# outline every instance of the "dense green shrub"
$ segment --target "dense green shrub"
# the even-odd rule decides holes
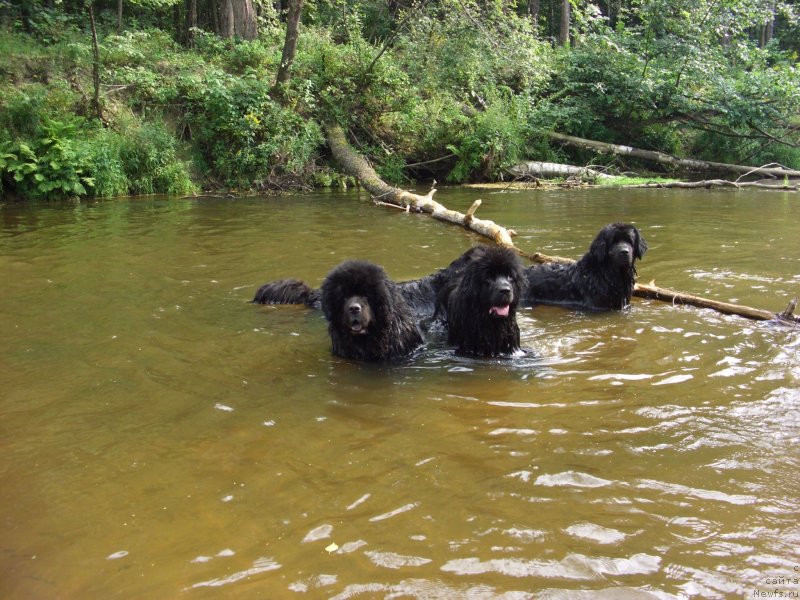
[[[44,118],[40,122],[33,138],[27,140],[19,139],[4,142],[0,148],[0,174],[5,180],[5,187],[11,188],[17,194],[25,198],[57,199],[72,196],[84,196],[89,194],[88,188],[93,187],[94,181],[87,169],[88,161],[85,145],[78,143],[78,130],[83,124],[78,117],[67,121],[60,121]]]
[[[506,98],[497,98],[488,104],[485,110],[476,113],[467,130],[457,144],[452,144],[447,147],[457,156],[457,162],[448,176],[449,180],[456,183],[474,179],[482,180],[498,178],[504,169],[525,158],[527,131],[527,104],[524,97],[510,95]]]
[[[119,156],[124,172],[128,180],[130,194],[151,194],[155,193],[180,194],[191,192],[194,188],[188,173],[188,167],[179,158],[176,138],[164,125],[156,121],[150,121],[139,123],[134,121],[125,127],[125,135],[120,139]]]
[[[194,141],[208,167],[225,185],[238,188],[265,187],[271,182],[276,183],[294,180],[302,180],[312,172],[317,151],[323,140],[319,125],[276,103],[270,96],[271,87],[265,81],[237,78],[225,75],[208,81],[201,87],[190,90],[187,100],[187,121],[190,125]]]
[[[0,103],[0,141],[0,180],[3,192],[25,199],[57,199],[75,196],[110,196],[141,193],[185,193],[194,189],[186,165],[177,157],[177,139],[164,126],[154,122],[142,124],[135,118],[125,121],[118,130],[105,128],[96,120],[76,115],[67,109],[74,100],[74,95],[58,86],[53,86],[49,94],[42,85],[32,85],[8,92]]]
[[[407,32],[400,37],[397,50],[397,59],[412,81],[426,90],[452,94],[456,100],[480,106],[480,99],[502,87],[517,93],[537,94],[549,80],[552,69],[552,51],[548,43],[536,37],[528,19],[488,7],[483,11],[477,2],[460,0],[444,0],[428,5],[420,16],[410,21]]]

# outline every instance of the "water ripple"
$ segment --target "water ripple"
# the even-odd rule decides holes
[[[306,543],[320,540],[329,538],[331,535],[333,530],[333,526],[328,524],[324,524],[315,528],[308,532],[302,541],[302,543]]]
[[[464,575],[473,575],[489,573],[496,573],[513,577],[529,577],[560,578],[578,580],[595,580],[604,576],[639,575],[657,573],[661,561],[660,557],[642,553],[638,553],[628,558],[592,557],[580,554],[570,554],[560,561],[552,560],[494,559],[482,562],[477,558],[453,559],[441,567],[443,571]]]
[[[568,534],[577,538],[590,540],[602,544],[617,544],[625,539],[627,535],[617,530],[604,527],[591,523],[580,523],[569,526],[565,531]]]
[[[402,555],[391,552],[368,551],[364,553],[371,561],[371,562],[377,566],[394,569],[398,569],[402,567],[415,566],[422,566],[433,561],[428,558],[413,556]]]
[[[279,569],[283,566],[270,557],[262,557],[253,562],[253,566],[247,569],[233,573],[225,577],[218,578],[200,582],[190,585],[191,589],[206,587],[219,587],[233,583],[260,573]]]
[[[708,490],[653,480],[648,480],[642,479],[635,485],[639,489],[647,489],[677,495],[682,497],[689,496],[705,500],[712,500],[719,501],[735,505],[744,505],[755,504],[759,499],[755,496],[750,495],[728,494],[723,492],[712,490]]]
[[[585,473],[570,471],[549,475],[542,475],[538,477],[534,483],[538,485],[549,487],[567,487],[590,488],[604,487],[612,484],[612,481],[593,476]]]

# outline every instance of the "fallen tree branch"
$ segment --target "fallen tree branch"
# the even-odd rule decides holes
[[[753,174],[776,177],[800,177],[800,170],[795,170],[776,167],[757,167],[713,162],[694,159],[679,158],[662,152],[640,149],[629,146],[613,144],[575,137],[549,131],[548,135],[553,139],[565,144],[605,154],[628,156],[690,170],[742,173]]]
[[[725,187],[742,188],[748,187],[753,188],[778,190],[789,191],[796,191],[800,190],[800,185],[791,185],[786,183],[776,184],[757,182],[741,182],[715,179],[713,180],[707,180],[691,182],[663,182],[665,183],[654,182],[639,184],[624,185],[619,187],[623,189],[642,188],[680,188],[689,189]]]
[[[708,308],[724,314],[740,316],[753,320],[769,321],[776,320],[794,323],[800,323],[800,317],[793,315],[796,299],[791,302],[785,311],[781,313],[776,313],[747,306],[723,302],[658,287],[652,282],[648,284],[637,283],[634,288],[633,295],[638,297],[659,300],[672,303],[674,305],[687,305],[699,308]]]

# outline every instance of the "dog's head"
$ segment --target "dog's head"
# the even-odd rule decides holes
[[[590,246],[589,254],[596,263],[608,265],[622,272],[629,272],[635,269],[635,261],[643,258],[647,248],[647,244],[637,228],[630,224],[616,223],[605,226],[599,233]]]
[[[526,282],[522,262],[513,250],[498,246],[479,246],[472,249],[470,259],[464,270],[460,287],[460,292],[470,291],[473,295],[471,299],[476,310],[493,318],[500,319],[513,318],[517,307],[523,295]]]
[[[321,286],[321,307],[326,318],[340,335],[348,335],[358,338],[371,335],[383,326],[388,317],[387,300],[389,296],[386,286],[387,276],[384,270],[375,264],[362,261],[345,261],[331,271]]]

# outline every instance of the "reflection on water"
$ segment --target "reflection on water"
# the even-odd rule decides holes
[[[256,286],[270,279],[298,275],[316,286],[335,263],[354,257],[380,262],[395,279],[416,278],[444,265],[477,241],[472,235],[419,216],[381,209],[354,194],[327,194],[315,197],[224,201],[147,199],[62,206],[2,206],[0,323],[2,372],[0,501],[5,509],[0,546],[0,595],[11,598],[168,598],[181,596],[224,597],[610,598],[753,597],[756,590],[799,594],[800,415],[800,332],[700,310],[637,299],[625,313],[584,314],[544,306],[519,312],[524,355],[485,361],[454,354],[439,331],[428,332],[426,348],[398,365],[364,365],[331,357],[323,316],[303,307],[248,305]],[[651,246],[639,269],[643,281],[778,311],[798,292],[800,266],[795,227],[800,211],[795,197],[787,194],[643,191],[484,193],[481,214],[516,230],[521,248],[578,257],[606,222],[635,221]],[[477,197],[472,191],[444,190],[438,199],[462,211]]]

